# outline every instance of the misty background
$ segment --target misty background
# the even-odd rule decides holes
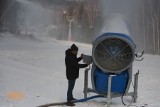
[[[52,38],[60,40],[71,40],[79,42],[88,43],[92,43],[93,38],[101,32],[102,28],[103,21],[109,14],[115,13],[122,14],[127,20],[131,34],[137,46],[137,50],[145,50],[145,53],[156,54],[160,54],[160,36],[159,32],[160,26],[160,0],[0,0],[0,33],[7,32],[14,33],[17,37],[24,38],[36,39],[41,38]]]

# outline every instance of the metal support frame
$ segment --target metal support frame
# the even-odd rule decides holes
[[[137,102],[138,94],[138,79],[139,71],[138,69],[138,74],[137,72],[134,76],[134,88],[133,101],[135,104]]]
[[[88,73],[89,69],[86,68],[85,70],[84,81],[84,98],[87,98],[88,86]]]
[[[98,91],[94,89],[88,88],[88,73],[89,69],[86,68],[85,70],[84,79],[84,98],[87,98],[87,93],[90,92],[96,93],[107,98],[107,107],[110,107],[111,99],[111,98],[120,97],[124,94],[116,94],[111,92],[111,87],[112,77],[116,75],[110,75],[108,79],[108,92],[107,93],[103,93],[99,92]],[[137,102],[138,92],[138,79],[139,71],[138,69],[138,74],[137,72],[134,76],[134,91],[132,92],[127,92],[123,95],[128,96],[132,96],[133,98],[133,102],[136,103]]]
[[[110,107],[111,99],[111,85],[112,79],[112,75],[109,75],[108,82],[108,87],[107,100],[107,107]]]

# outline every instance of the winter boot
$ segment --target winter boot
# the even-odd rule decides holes
[[[74,103],[69,101],[68,103],[67,101],[67,106],[75,106],[75,104]]]

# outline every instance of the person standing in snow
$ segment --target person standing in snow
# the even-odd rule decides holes
[[[76,79],[79,77],[79,70],[80,68],[84,68],[88,66],[88,64],[79,64],[78,62],[82,60],[83,58],[83,54],[81,54],[81,55],[78,59],[77,57],[78,51],[78,47],[74,44],[72,44],[71,48],[67,49],[65,52],[66,56],[65,57],[66,73],[66,77],[68,80],[68,84],[67,99],[67,105],[69,106],[73,106],[76,104],[72,103],[73,100],[77,100],[73,97],[73,91],[75,84]]]

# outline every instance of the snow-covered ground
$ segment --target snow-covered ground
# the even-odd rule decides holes
[[[45,39],[41,41],[32,40],[27,38],[23,39],[16,38],[8,33],[0,34],[0,94],[0,107],[35,107],[39,105],[54,102],[66,101],[67,81],[65,77],[65,66],[64,62],[65,54],[65,50],[70,47],[73,42],[68,42],[51,39]],[[131,105],[137,105],[137,107],[159,107],[160,105],[160,56],[149,55],[145,54],[143,62],[134,62],[133,66],[133,70],[134,74],[140,69],[139,81],[138,94],[138,98],[137,103]],[[78,80],[77,78],[76,85],[74,91],[74,97],[79,98],[83,98],[84,73],[84,69],[80,69],[80,76]],[[95,99],[82,103],[77,103],[75,107],[106,107],[105,103],[106,99],[104,98],[97,98],[99,99]],[[79,55],[82,53],[89,55],[91,55],[92,50],[92,46],[88,44],[76,43],[79,47]],[[124,107],[121,101],[121,97],[117,98],[113,98],[112,101],[111,107]],[[124,97],[124,102],[128,105],[131,98],[127,97]],[[91,93],[88,95],[91,96],[95,94]],[[91,84],[89,81],[89,87]]]

